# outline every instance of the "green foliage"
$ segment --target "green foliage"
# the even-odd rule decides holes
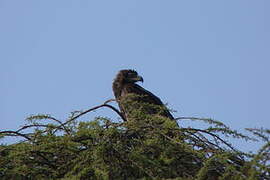
[[[117,122],[105,117],[100,117],[88,122],[77,122],[78,118],[86,113],[101,107],[110,107],[104,104],[83,112],[74,112],[64,123],[49,115],[37,115],[28,117],[28,124],[16,131],[0,131],[0,137],[19,136],[24,140],[14,144],[0,146],[0,179],[6,180],[37,179],[59,179],[63,180],[94,179],[145,179],[212,180],[218,179],[223,180],[270,179],[269,159],[270,155],[269,130],[265,129],[247,129],[266,143],[256,154],[240,152],[227,141],[225,137],[239,138],[245,140],[253,140],[255,139],[232,130],[221,122],[210,119],[183,117],[177,119],[182,120],[201,121],[208,125],[203,130],[189,127],[179,127],[171,120],[158,115],[149,115],[140,109],[147,109],[148,104],[140,105],[132,114],[132,119],[126,122]],[[155,108],[151,104],[151,109]]]

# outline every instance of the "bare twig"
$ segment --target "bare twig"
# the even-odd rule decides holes
[[[126,121],[125,117],[123,116],[121,112],[111,105],[107,104],[108,103],[115,100],[112,99],[110,99],[106,101],[102,104],[89,109],[85,111],[84,111],[68,120],[61,125],[65,125],[71,122],[85,114],[95,110],[103,107],[107,107],[111,109],[117,113],[123,120],[124,121]]]
[[[31,141],[31,138],[26,135],[27,134],[20,133],[16,131],[0,131],[0,134],[4,134],[6,136],[14,136],[10,134],[16,134],[14,135],[19,136],[23,137],[28,140]]]

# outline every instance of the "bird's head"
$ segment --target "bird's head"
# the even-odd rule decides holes
[[[119,71],[119,73],[117,75],[117,79],[121,79],[122,81],[122,83],[134,83],[139,81],[143,82],[143,78],[140,76],[138,74],[135,70],[130,70],[130,69],[128,70],[123,70]]]

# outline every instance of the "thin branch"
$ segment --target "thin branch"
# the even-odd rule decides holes
[[[31,141],[32,139],[26,135],[18,132],[16,131],[0,131],[0,134],[4,134],[6,136],[14,136],[10,134],[15,134],[15,135],[23,137],[28,140]]]
[[[206,138],[203,136],[204,139],[203,139],[194,133],[187,131],[187,133],[188,133],[192,136],[193,136],[198,140],[201,142],[203,142],[203,145],[205,149],[208,148],[213,149],[211,150],[216,150],[214,147],[218,148],[216,149],[221,149],[219,146],[211,142]],[[197,145],[195,144],[195,146],[199,146]],[[195,141],[194,141],[195,143],[197,142]],[[208,144],[207,145],[207,146],[204,145]]]
[[[186,119],[195,120],[208,120],[211,118],[203,118],[189,117],[177,117],[179,118],[175,118],[175,120],[182,120]]]
[[[111,109],[117,113],[125,122],[126,120],[124,116],[123,116],[121,112],[111,105],[107,104],[109,102],[114,101],[112,99],[105,101],[103,104],[96,106],[85,111],[84,111],[81,113],[73,117],[67,121],[62,124],[65,125],[69,123],[82,116],[83,115],[95,110],[103,107],[107,107]]]
[[[17,130],[16,132],[19,132],[25,129],[31,128],[34,127],[42,127],[46,128],[50,127],[50,125],[38,124],[29,124],[31,125],[26,125]]]
[[[124,121],[128,121],[126,119],[121,112],[111,105],[107,104],[103,104],[104,107],[107,107],[111,109],[117,113],[123,120]]]
[[[237,152],[239,152],[228,143],[221,138],[217,135],[215,134],[202,129],[190,128],[181,128],[181,130],[190,130],[198,132],[202,132],[210,135],[213,137],[217,138],[219,140],[224,144],[234,151]]]
[[[69,130],[68,130],[64,124],[65,123],[63,123],[59,120],[55,118],[51,117],[49,117],[47,118],[55,121],[60,124],[60,128],[61,126],[65,131],[67,134],[70,134]]]

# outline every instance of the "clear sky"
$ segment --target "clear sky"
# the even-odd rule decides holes
[[[157,95],[173,109],[177,110],[174,117],[185,116],[209,117],[219,120],[236,129],[241,130],[246,127],[270,127],[269,113],[270,101],[270,85],[269,81],[270,73],[270,0],[195,1],[173,0],[168,1],[160,0],[100,0],[96,1],[86,0],[48,0],[44,1],[30,0],[26,1],[16,0],[0,0],[0,92],[1,96],[0,107],[1,130],[6,129],[15,129],[25,123],[24,119],[31,114],[47,113],[64,120],[70,111],[86,109],[99,104],[113,97],[111,85],[116,73],[123,68],[135,68],[145,81],[142,86]],[[112,111],[95,111],[94,116],[105,114],[114,117]],[[251,149],[257,148],[250,142],[242,148]]]

